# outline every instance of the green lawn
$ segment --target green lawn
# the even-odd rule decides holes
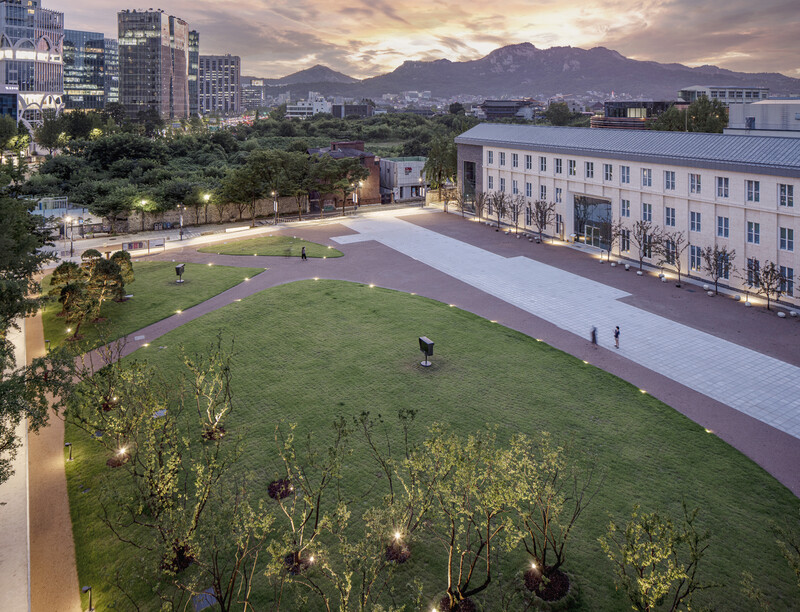
[[[158,339],[158,345],[138,350],[132,358],[149,360],[169,380],[177,372],[179,344],[189,351],[202,351],[220,330],[235,339],[234,378],[235,411],[228,422],[229,429],[244,433],[245,450],[239,468],[267,482],[281,473],[274,449],[274,427],[281,420],[298,423],[299,434],[314,430],[317,442],[329,437],[329,425],[339,414],[351,418],[365,410],[391,417],[400,406],[419,409],[413,438],[422,439],[429,425],[437,421],[463,435],[493,424],[504,439],[516,432],[551,432],[556,440],[586,454],[584,459],[606,473],[604,488],[582,516],[569,547],[566,568],[576,580],[580,595],[577,609],[589,611],[630,609],[621,593],[615,591],[610,566],[597,543],[611,516],[627,518],[636,502],[646,511],[658,509],[679,516],[682,500],[701,509],[700,524],[711,531],[710,547],[701,569],[701,579],[726,586],[700,593],[695,600],[717,610],[748,611],[754,608],[739,592],[740,572],[750,570],[775,611],[795,609],[800,594],[794,576],[779,552],[769,529],[769,520],[797,514],[799,500],[753,462],[674,410],[622,380],[529,337],[456,308],[421,297],[337,281],[304,281],[270,289],[196,320]],[[99,446],[70,424],[65,435],[74,444],[75,462],[66,464],[80,583],[92,585],[97,608],[130,609],[111,583],[111,570],[137,564],[137,552],[115,540],[98,520],[98,479],[110,474]],[[429,603],[446,588],[442,548],[417,541],[411,561],[399,569],[397,584],[400,594],[413,578],[421,579]],[[376,468],[358,444],[346,462],[342,482],[343,495],[358,499],[374,479]],[[432,368],[420,368],[417,336],[427,335],[437,344]],[[254,586],[254,610],[268,610],[270,593],[259,579]],[[512,577],[527,565],[522,550],[509,554],[505,568]],[[499,595],[495,581],[482,600],[482,610],[496,610]],[[141,609],[154,609],[154,601],[144,601]]]
[[[328,258],[341,257],[343,253],[332,247],[288,236],[265,236],[209,246],[197,249],[201,252],[228,255],[247,255],[300,257],[302,247],[306,247],[306,253],[309,258]]]
[[[110,341],[131,333],[174,314],[176,310],[185,310],[237,285],[247,277],[251,277],[263,272],[263,268],[247,268],[224,266],[211,266],[187,263],[183,277],[184,283],[178,285],[174,262],[134,262],[135,281],[126,287],[126,293],[134,296],[125,302],[106,301],[103,305],[100,316],[107,320],[102,324],[105,340]],[[42,312],[44,336],[54,347],[62,343],[69,334],[62,318],[56,316],[62,306],[57,302],[47,304]],[[88,345],[95,346],[99,340],[97,326],[86,322],[79,331]],[[42,281],[43,292],[48,293],[50,275]]]

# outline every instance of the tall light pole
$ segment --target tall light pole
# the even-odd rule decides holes
[[[69,215],[65,215],[63,219],[63,223],[64,243],[64,251],[66,251],[67,245],[67,224],[72,222],[71,221],[71,217]]]
[[[183,234],[184,232],[183,227],[184,221],[183,212],[185,208],[184,204],[180,204],[179,207],[179,238],[182,242],[183,238]]]
[[[419,195],[422,199],[421,203],[421,207],[424,207],[425,203],[423,175],[420,175],[419,180]]]
[[[274,225],[277,225],[278,219],[278,211],[277,196],[277,192],[272,190],[271,194],[273,198],[274,223]]]
[[[204,203],[204,210],[205,222],[207,225],[208,221],[207,212],[209,201],[211,197],[211,195],[207,193],[203,195]]]
[[[361,187],[362,189],[364,185],[364,181],[362,180],[358,182],[358,186],[357,199],[358,205],[360,205],[360,193]]]

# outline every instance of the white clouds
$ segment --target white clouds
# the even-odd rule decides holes
[[[637,59],[697,65],[711,63],[734,70],[800,74],[795,55],[800,37],[800,13],[792,0],[762,0],[755,8],[751,0],[611,0],[568,3],[557,0],[508,0],[502,4],[454,2],[450,0],[408,0],[402,4],[387,0],[340,0],[334,4],[327,0],[239,0],[221,3],[217,0],[161,0],[162,9],[185,19],[201,33],[201,53],[232,53],[242,56],[245,73],[277,77],[320,62],[359,78],[391,70],[405,60],[439,57],[456,61],[480,57],[502,45],[529,41],[540,47],[567,45],[589,48],[600,44]],[[114,36],[116,32],[116,10],[105,0],[83,0],[78,7],[73,0],[44,0],[45,7],[64,11],[67,28],[96,30]]]

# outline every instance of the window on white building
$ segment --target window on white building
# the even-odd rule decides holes
[[[531,170],[532,168],[532,156],[530,155],[526,155],[525,158],[525,169],[527,170]]]
[[[697,194],[701,194],[701,175],[692,173],[689,174],[690,184],[690,193]]]
[[[526,194],[525,192],[526,197],[531,198],[532,196],[532,183],[528,182],[526,182],[526,189],[525,187]]]
[[[500,152],[499,155],[499,165],[501,166],[505,166],[506,162],[506,153],[504,152]]]
[[[487,165],[490,165],[494,163],[493,161],[494,155],[492,150],[488,150],[487,153]]]
[[[539,160],[539,172],[543,173],[547,171],[547,161],[546,157],[540,155]]]
[[[506,188],[506,182],[505,178],[501,177],[499,180],[499,185],[500,185],[499,189],[501,192],[505,192]]]
[[[672,207],[665,207],[665,226],[675,227],[676,223],[676,209]]]
[[[555,202],[557,203],[561,203],[562,201],[562,189],[556,186],[555,191]]]
[[[754,244],[760,244],[760,224],[753,222],[747,222],[747,242]]]
[[[519,193],[518,188],[518,181],[514,179],[512,179],[512,193],[513,195],[517,195]]]
[[[694,232],[701,232],[701,212],[690,211],[690,230]]]
[[[642,187],[652,187],[652,170],[648,168],[642,168],[641,172],[642,174],[642,179],[641,181]]]
[[[609,182],[613,180],[613,166],[610,164],[605,164],[603,165],[604,169],[604,181],[609,181]]]
[[[717,198],[729,198],[729,177],[716,177],[717,187]]]
[[[752,258],[747,258],[747,265],[746,269],[747,273],[747,285],[752,286],[759,284],[760,276],[760,263],[758,259]]]
[[[793,185],[783,184],[779,184],[779,205],[787,207],[793,207]]]
[[[727,238],[729,237],[729,217],[717,216],[717,236]]]
[[[623,229],[621,233],[620,238],[620,250],[623,252],[630,252],[631,246],[631,230],[627,229]]]
[[[488,181],[487,185],[489,190],[495,189],[494,188],[494,183],[493,176],[489,175],[488,177]]]
[[[540,185],[539,190],[539,199],[543,201],[547,200],[547,191],[546,186],[542,185]]]
[[[702,265],[701,248],[698,246],[690,245],[690,270],[695,271],[700,271]]]
[[[576,161],[574,160],[568,160],[568,175],[571,176],[576,176]]]
[[[786,251],[793,252],[794,240],[794,230],[791,228],[780,227],[779,232],[779,248]]]
[[[746,180],[746,200],[749,202],[760,202],[760,182],[753,180]]]
[[[664,247],[665,261],[667,264],[672,265],[675,263],[676,253],[677,251],[676,244],[672,239],[667,239],[664,243]]]
[[[675,171],[664,171],[664,190],[675,190]]]
[[[593,178],[594,176],[594,166],[593,162],[585,162],[585,178]]]
[[[630,183],[630,166],[621,165],[620,168],[620,181],[622,184],[626,184]]]
[[[562,172],[562,159],[560,158],[555,158],[554,163],[555,161],[555,174],[561,174]]]
[[[781,293],[788,296],[793,296],[794,272],[793,268],[789,267],[781,266],[779,270],[781,275],[780,288]]]
[[[512,153],[512,167],[516,169],[519,165],[519,157],[517,153]]]
[[[642,203],[642,221],[652,222],[652,205],[648,203]]]
[[[620,217],[630,217],[631,209],[630,200],[622,199],[620,205]]]

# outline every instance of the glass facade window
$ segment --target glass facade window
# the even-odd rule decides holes
[[[64,100],[66,109],[101,110],[105,107],[105,87],[106,83],[105,68],[105,42],[103,33],[78,31],[65,29],[63,47],[64,75]]]

